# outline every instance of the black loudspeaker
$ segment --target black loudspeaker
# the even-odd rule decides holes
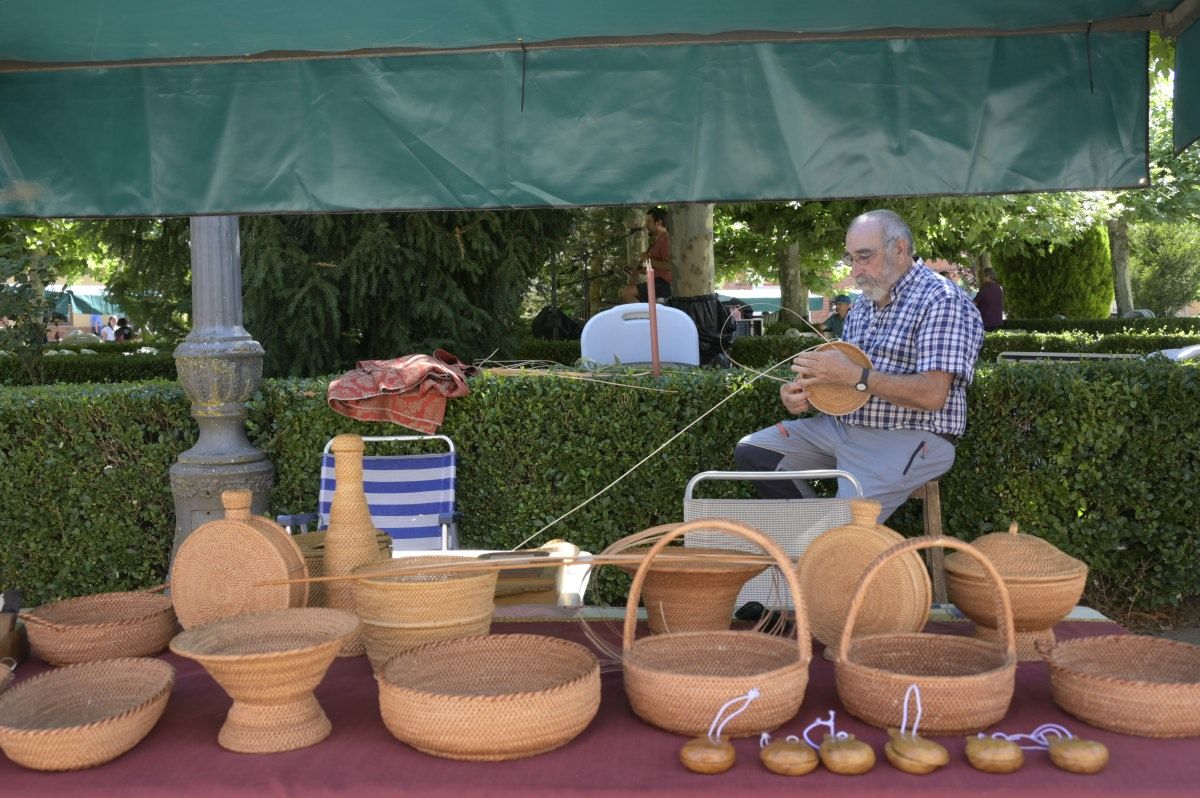
[[[720,302],[716,294],[694,297],[681,297],[673,296],[668,302],[668,306],[682,310],[695,322],[699,336],[700,356],[701,365],[723,365],[724,353],[730,348],[735,327],[731,321],[729,309]]]
[[[532,323],[532,333],[535,338],[546,340],[574,340],[580,338],[583,326],[560,309],[552,306],[545,306],[535,317]]]

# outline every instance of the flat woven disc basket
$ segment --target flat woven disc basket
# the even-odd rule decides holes
[[[177,625],[171,599],[152,591],[103,593],[72,598],[36,607],[23,613],[32,652],[37,657],[55,666],[106,659],[153,656],[164,649],[176,631]]]
[[[868,391],[859,391],[851,385],[837,384],[813,384],[807,390],[810,405],[827,415],[840,416],[848,414],[863,407],[870,398]],[[816,352],[834,349],[840,351],[853,363],[862,368],[871,368],[871,361],[865,352],[853,344],[834,340],[819,345],[809,350]]]
[[[575,738],[593,719],[600,704],[600,672],[597,658],[583,646],[559,639],[525,634],[480,636],[431,643],[395,656],[378,676],[381,715],[389,731],[399,740],[431,755],[460,760],[497,761],[530,757],[559,748]]]
[[[968,544],[946,536],[910,538],[879,555],[863,575],[852,599],[835,658],[837,692],[849,713],[879,728],[901,727],[906,692],[910,684],[918,684],[923,711],[921,729],[931,735],[957,735],[977,732],[1003,719],[1013,696],[1017,661],[1011,605],[1003,581],[988,559]],[[889,561],[915,551],[935,547],[957,548],[976,558],[991,581],[995,591],[994,604],[1003,640],[1001,644],[962,636],[915,633],[883,634],[854,638],[854,625],[873,580]]]
[[[679,525],[668,532],[650,549],[634,577],[627,603],[623,635],[624,686],[634,712],[649,724],[677,733],[694,736],[706,733],[720,707],[755,688],[761,694],[725,726],[724,733],[732,737],[748,736],[777,728],[795,716],[804,698],[811,658],[811,642],[801,593],[792,561],[765,535],[743,524],[723,519],[704,519]],[[760,546],[776,563],[788,583],[796,608],[795,628],[797,640],[753,631],[707,631],[666,633],[635,640],[637,609],[644,583],[658,554],[672,541],[698,529],[726,532]]]
[[[157,659],[114,659],[73,665],[32,677],[0,695],[0,747],[11,761],[31,769],[51,771],[77,770],[103,764],[134,748],[150,731],[164,712],[174,681],[174,668]]]
[[[1093,726],[1132,735],[1157,738],[1200,736],[1200,646],[1165,639],[1134,635],[1114,635],[1082,638],[1059,643],[1048,655],[1052,691],[1055,702],[1067,712]]]

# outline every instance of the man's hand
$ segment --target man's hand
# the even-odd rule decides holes
[[[806,412],[810,409],[807,392],[803,387],[795,382],[786,382],[781,385],[780,392],[780,399],[786,410],[796,415]]]
[[[835,349],[802,353],[793,359],[792,371],[797,374],[796,383],[805,388],[814,384],[856,384],[861,374],[861,368],[849,360],[842,352]]]

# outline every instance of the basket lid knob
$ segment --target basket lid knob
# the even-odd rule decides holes
[[[861,526],[873,527],[877,525],[879,513],[881,512],[881,507],[880,503],[872,500],[862,499],[855,499],[850,501],[850,512],[854,523]]]
[[[330,449],[335,455],[339,453],[362,453],[364,450],[364,442],[360,435],[353,434],[341,434],[334,437],[330,444]]]
[[[221,502],[225,512],[226,518],[241,520],[249,517],[252,500],[252,492],[248,490],[228,490],[221,493]]]

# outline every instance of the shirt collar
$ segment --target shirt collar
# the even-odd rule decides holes
[[[918,269],[925,268],[915,263],[895,282],[890,291],[890,299],[889,304],[898,300],[918,279]]]

